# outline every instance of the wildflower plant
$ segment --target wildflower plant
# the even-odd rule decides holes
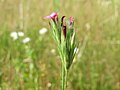
[[[49,23],[51,27],[53,35],[54,40],[56,41],[57,45],[61,60],[62,64],[62,90],[66,90],[67,84],[67,80],[68,74],[70,67],[72,64],[74,58],[77,52],[78,44],[76,41],[76,35],[74,27],[74,18],[72,17],[70,17],[68,21],[64,21],[65,17],[66,16],[62,16],[62,17],[60,20],[58,17],[58,13],[54,12],[50,15],[45,17],[45,19],[50,19],[50,23]]]

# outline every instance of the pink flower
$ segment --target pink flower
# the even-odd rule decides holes
[[[73,24],[74,18],[75,17],[70,17],[70,25]]]
[[[45,19],[52,19],[53,20],[58,19],[58,13],[54,12],[48,16],[45,17]]]

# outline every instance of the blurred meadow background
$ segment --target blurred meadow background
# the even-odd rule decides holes
[[[75,20],[75,26],[78,40],[80,44],[78,52],[70,70],[68,81],[68,90],[120,90],[120,0],[0,0],[0,90],[61,90],[61,64],[57,49],[56,44],[53,40],[48,22],[48,20],[44,20],[44,16],[51,14],[54,11],[58,12],[60,17],[63,15],[68,16],[66,17],[74,16]]]

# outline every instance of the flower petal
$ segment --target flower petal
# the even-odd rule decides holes
[[[70,19],[70,24],[72,24],[74,20],[74,17],[71,16]]]
[[[56,20],[54,19],[58,18],[58,13],[54,12],[48,16],[45,17],[45,19],[51,19]]]

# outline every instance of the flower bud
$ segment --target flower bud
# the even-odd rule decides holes
[[[64,36],[66,39],[66,25],[65,25],[63,26],[62,27]]]

